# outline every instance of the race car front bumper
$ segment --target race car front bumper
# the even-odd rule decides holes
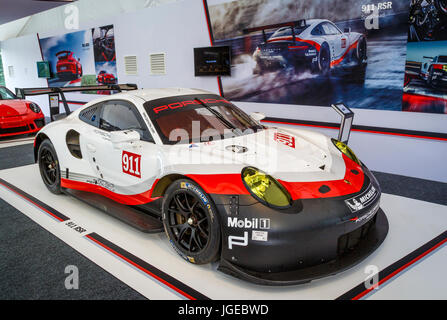
[[[221,259],[218,270],[231,276],[257,284],[263,285],[282,286],[303,284],[314,280],[339,273],[354,266],[359,263],[367,257],[382,244],[388,232],[389,227],[387,217],[380,208],[376,215],[370,223],[360,228],[351,234],[345,236],[360,236],[364,231],[365,235],[357,244],[355,248],[345,252],[334,260],[312,266],[289,271],[275,272],[269,272],[253,271],[237,265],[225,259]]]
[[[254,202],[241,196],[237,212],[233,204],[223,204],[221,199],[214,199],[220,215],[222,228],[222,248],[221,259],[218,270],[244,280],[263,285],[292,285],[305,283],[315,279],[338,273],[351,267],[361,261],[374,251],[384,240],[388,232],[388,222],[384,213],[380,208],[380,188],[374,176],[364,167],[365,178],[363,187],[358,193],[334,198],[308,199],[294,202],[293,206],[286,212],[268,207],[258,202]],[[345,202],[369,193],[372,189],[376,190],[373,199],[363,208],[352,211]]]

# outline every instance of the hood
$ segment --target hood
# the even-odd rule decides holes
[[[28,105],[30,102],[23,100],[15,99],[13,100],[0,100],[0,117],[10,117],[14,116],[23,115],[27,113],[28,111]]]
[[[280,180],[295,182],[304,181],[316,181],[342,179],[345,173],[345,165],[341,153],[333,147],[329,138],[319,133],[298,129],[287,129],[269,128],[256,133],[207,143],[197,143],[188,146],[193,164],[201,163],[206,165],[213,171],[226,170],[230,172],[240,171],[243,167],[251,166],[261,170]]]

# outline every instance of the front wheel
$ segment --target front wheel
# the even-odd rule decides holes
[[[440,13],[445,17],[447,16],[447,0],[435,0],[434,2],[435,6]]]
[[[363,37],[361,37],[358,41],[358,42],[354,55],[354,57],[358,65],[363,65],[365,62],[367,58],[367,43],[365,38]]]
[[[51,142],[48,139],[43,141],[39,148],[38,153],[38,160],[40,172],[43,181],[45,185],[49,191],[55,194],[61,194],[60,173],[60,169],[58,160],[56,152]]]
[[[191,180],[183,179],[174,182],[169,186],[164,197],[162,208],[163,224],[167,235],[172,245],[178,254],[191,263],[204,264],[212,262],[218,259],[220,250],[221,236],[220,225],[215,206],[210,197],[204,192],[202,188]]]

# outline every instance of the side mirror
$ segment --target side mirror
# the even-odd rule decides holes
[[[265,114],[264,114],[260,112],[254,112],[250,114],[250,117],[254,120],[258,122],[265,118],[266,117]]]
[[[119,149],[125,146],[138,146],[141,138],[139,133],[137,131],[133,130],[125,130],[123,131],[114,131],[110,133],[110,138],[112,143],[114,147]]]
[[[348,28],[344,28],[344,33],[351,33],[351,27],[346,27]]]

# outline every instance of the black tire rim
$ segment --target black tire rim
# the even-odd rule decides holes
[[[40,160],[40,167],[42,171],[43,175],[44,178],[47,185],[53,185],[58,182],[57,181],[58,174],[57,171],[58,170],[57,163],[53,154],[49,149],[45,148],[41,151]]]
[[[330,67],[330,61],[329,52],[327,49],[323,49],[320,53],[320,67],[322,72],[326,72]]]
[[[203,251],[208,245],[210,238],[210,225],[208,216],[205,209],[197,197],[183,190],[180,190],[174,193],[173,197],[169,200],[167,212],[167,225],[174,237],[173,241],[188,254],[197,254]]]

